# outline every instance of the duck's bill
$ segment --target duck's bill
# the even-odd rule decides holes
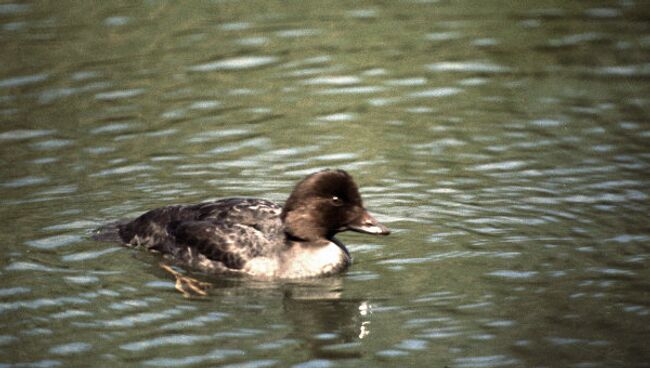
[[[348,229],[354,231],[364,233],[379,235],[386,235],[390,234],[390,230],[386,227],[380,223],[372,216],[365,210],[363,215],[358,222],[348,225]]]

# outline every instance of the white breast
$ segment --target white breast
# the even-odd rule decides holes
[[[339,271],[346,267],[348,263],[347,256],[342,249],[332,242],[329,242],[324,246],[294,244],[290,251],[283,255],[283,263],[280,269],[280,277],[285,278],[300,278],[317,276],[331,274]]]
[[[269,278],[294,279],[328,275],[341,271],[347,267],[349,263],[348,255],[338,246],[330,241],[321,245],[295,243],[289,248],[285,248],[280,252],[272,256],[264,257],[256,257],[247,262],[241,272],[257,278]]]

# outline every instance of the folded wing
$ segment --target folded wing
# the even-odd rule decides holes
[[[231,269],[241,269],[247,260],[277,251],[278,239],[283,236],[280,217],[281,207],[272,202],[258,199],[233,198],[187,206],[169,206],[150,211],[131,222],[120,226],[119,232],[122,239],[127,244],[138,245],[194,263],[199,259],[219,262]]]

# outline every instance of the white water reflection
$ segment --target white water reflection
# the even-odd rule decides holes
[[[208,72],[222,70],[233,70],[254,68],[274,63],[279,59],[277,57],[267,56],[244,56],[242,57],[230,58],[193,66],[188,69],[192,71],[203,72]]]
[[[502,73],[510,71],[510,68],[503,66],[485,62],[472,61],[470,62],[441,62],[428,65],[427,68],[434,72],[470,72],[493,73]]]

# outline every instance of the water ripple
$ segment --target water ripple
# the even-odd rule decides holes
[[[34,75],[30,75],[17,77],[13,77],[1,80],[0,81],[0,88],[9,88],[18,87],[30,84],[41,82],[47,80],[49,76],[48,74],[36,74]]]
[[[42,249],[53,249],[72,244],[79,242],[83,239],[81,235],[75,235],[65,234],[63,235],[58,235],[40,239],[27,241],[26,244],[32,247]]]
[[[105,176],[120,175],[157,170],[157,168],[148,164],[132,164],[134,165],[129,165],[100,171],[99,173],[93,174],[90,176]]]
[[[30,300],[1,303],[0,304],[0,314],[9,311],[24,309],[31,309],[31,310],[49,307],[58,307],[71,304],[73,305],[82,304],[88,304],[89,300],[76,297],[59,297],[55,298],[42,298]]]
[[[0,289],[0,297],[12,296],[15,295],[28,293],[32,290],[31,289],[24,287],[14,287],[10,288],[4,288]]]
[[[317,119],[321,121],[329,122],[333,122],[350,121],[355,119],[355,115],[354,114],[346,113],[335,113],[337,114],[333,114],[325,116],[318,117]]]
[[[41,137],[54,134],[57,131],[53,130],[33,129],[20,129],[16,130],[6,131],[0,134],[0,140],[22,140]]]
[[[440,88],[429,89],[424,91],[414,92],[409,94],[410,97],[419,98],[435,98],[451,96],[456,95],[464,91],[462,89],[454,87],[442,87]]]
[[[146,91],[141,88],[134,88],[136,89],[131,89],[117,90],[108,92],[104,92],[95,94],[95,98],[98,100],[108,100],[106,101],[124,99],[134,97],[142,94]]]
[[[473,167],[474,170],[481,171],[504,170],[513,170],[520,169],[528,164],[524,161],[520,161],[516,160],[514,161],[510,161],[498,162],[486,164],[477,165]]]
[[[458,358],[454,359],[453,367],[464,368],[483,368],[494,367],[509,366],[521,364],[520,360],[503,355],[493,355],[491,356],[486,356],[466,357]]]
[[[151,339],[120,345],[120,349],[131,351],[140,351],[162,346],[177,345],[190,345],[199,342],[211,340],[213,338],[208,335],[196,335],[174,334],[165,336],[157,337]]]
[[[535,276],[539,273],[535,271],[523,271],[503,270],[496,271],[490,272],[486,275],[509,279],[527,279]]]
[[[197,327],[206,325],[208,323],[222,321],[229,314],[218,312],[212,312],[202,316],[198,316],[191,319],[169,323],[161,326],[160,328],[164,330],[168,330],[185,329],[191,327]]]
[[[354,87],[347,87],[326,89],[317,91],[318,94],[327,95],[337,95],[360,94],[372,94],[381,92],[385,90],[385,87],[375,86],[356,86]]]
[[[2,186],[8,188],[18,188],[22,187],[42,184],[48,182],[49,178],[46,177],[29,176],[21,178],[16,179],[6,182],[2,183]]]
[[[130,315],[119,319],[96,321],[96,325],[114,328],[121,327],[130,327],[143,324],[148,324],[181,315],[185,312],[180,309],[168,309],[160,312],[144,312],[133,315]]]
[[[31,271],[54,272],[73,272],[69,270],[64,268],[49,267],[42,264],[35,263],[31,262],[17,261],[11,263],[5,267],[5,271]]]
[[[461,37],[463,35],[459,32],[455,32],[451,31],[453,32],[438,32],[430,33],[425,36],[426,39],[430,41],[445,41],[457,39]]]
[[[121,249],[117,247],[94,251],[88,251],[75,253],[66,255],[60,258],[64,261],[71,262],[87,261],[88,260],[98,258],[107,254],[113,253]]]
[[[222,70],[238,70],[255,68],[272,64],[278,61],[278,57],[268,56],[244,56],[232,58],[224,59],[208,63],[201,64],[187,68],[191,71],[202,72],[208,72]]]
[[[221,361],[233,356],[245,356],[245,351],[234,349],[216,349],[202,355],[197,355],[178,358],[157,358],[144,361],[143,364],[148,366],[163,367],[172,367],[194,365],[209,362],[216,362]]]
[[[317,29],[290,29],[286,30],[283,30],[275,32],[275,35],[282,38],[293,38],[302,37],[313,36],[317,35],[321,33],[321,31]]]
[[[608,76],[620,76],[624,77],[639,76],[650,76],[650,63],[645,63],[647,64],[629,65],[610,66],[602,67],[598,68],[594,70],[596,74]]]
[[[434,72],[468,72],[491,73],[500,73],[509,72],[511,69],[507,67],[495,64],[483,62],[441,62],[427,65],[428,69]]]
[[[259,360],[255,360],[232,364],[222,365],[221,368],[262,368],[274,366],[278,364],[278,360],[266,359]]]
[[[308,85],[342,85],[357,84],[361,82],[361,78],[354,76],[324,76],[320,77],[314,78],[303,81],[302,83]]]
[[[10,3],[6,3],[4,4],[0,4],[0,14],[10,14],[23,13],[27,12],[32,9],[31,5],[25,4]]]

